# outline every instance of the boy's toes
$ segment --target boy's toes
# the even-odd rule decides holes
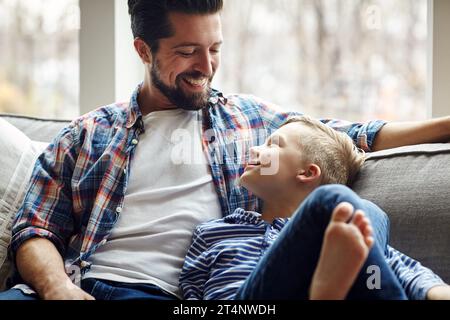
[[[360,229],[361,229],[364,223],[365,215],[363,211],[361,210],[357,210],[354,215],[351,221],[350,222]]]
[[[346,202],[341,202],[333,211],[332,218],[332,222],[348,222],[351,218],[353,214],[354,209],[352,205],[351,204]]]

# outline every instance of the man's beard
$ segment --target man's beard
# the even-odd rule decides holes
[[[196,111],[207,107],[211,92],[210,84],[214,75],[214,74],[209,78],[206,90],[200,93],[193,93],[189,95],[186,94],[181,87],[181,83],[184,77],[188,77],[196,79],[205,78],[205,77],[201,72],[185,73],[178,75],[175,81],[175,86],[171,87],[164,84],[160,76],[159,65],[157,61],[151,66],[151,79],[153,85],[172,103],[177,107],[185,110]]]

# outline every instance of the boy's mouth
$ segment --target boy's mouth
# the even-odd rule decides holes
[[[250,161],[249,159],[248,165],[256,166],[261,165],[261,162],[253,159],[251,159]]]
[[[250,169],[261,165],[262,164],[258,161],[251,160],[253,161],[250,161],[246,164],[245,169]]]

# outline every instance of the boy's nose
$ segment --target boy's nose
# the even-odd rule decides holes
[[[259,156],[259,147],[251,147],[250,150],[250,159],[249,159],[250,161],[254,160],[258,160]]]

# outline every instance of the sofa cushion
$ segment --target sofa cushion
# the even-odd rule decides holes
[[[47,143],[35,142],[26,137],[22,132],[4,120],[0,118],[0,151],[2,155],[1,159],[0,174],[0,292],[3,288],[5,279],[10,269],[10,263],[7,259],[7,248],[10,242],[12,221],[22,203],[35,162],[38,156],[47,145]]]
[[[70,120],[56,120],[36,118],[31,117],[14,115],[0,114],[0,118],[7,121],[23,132],[26,136],[34,141],[51,142],[53,138],[57,136],[61,129],[70,124]]]
[[[447,282],[450,282],[450,256],[449,252],[450,244],[450,144],[432,144],[399,148],[370,154],[366,162],[352,187],[362,197],[372,201],[382,208],[388,215],[391,221],[390,243],[393,247],[418,260],[425,266],[430,268]]]

